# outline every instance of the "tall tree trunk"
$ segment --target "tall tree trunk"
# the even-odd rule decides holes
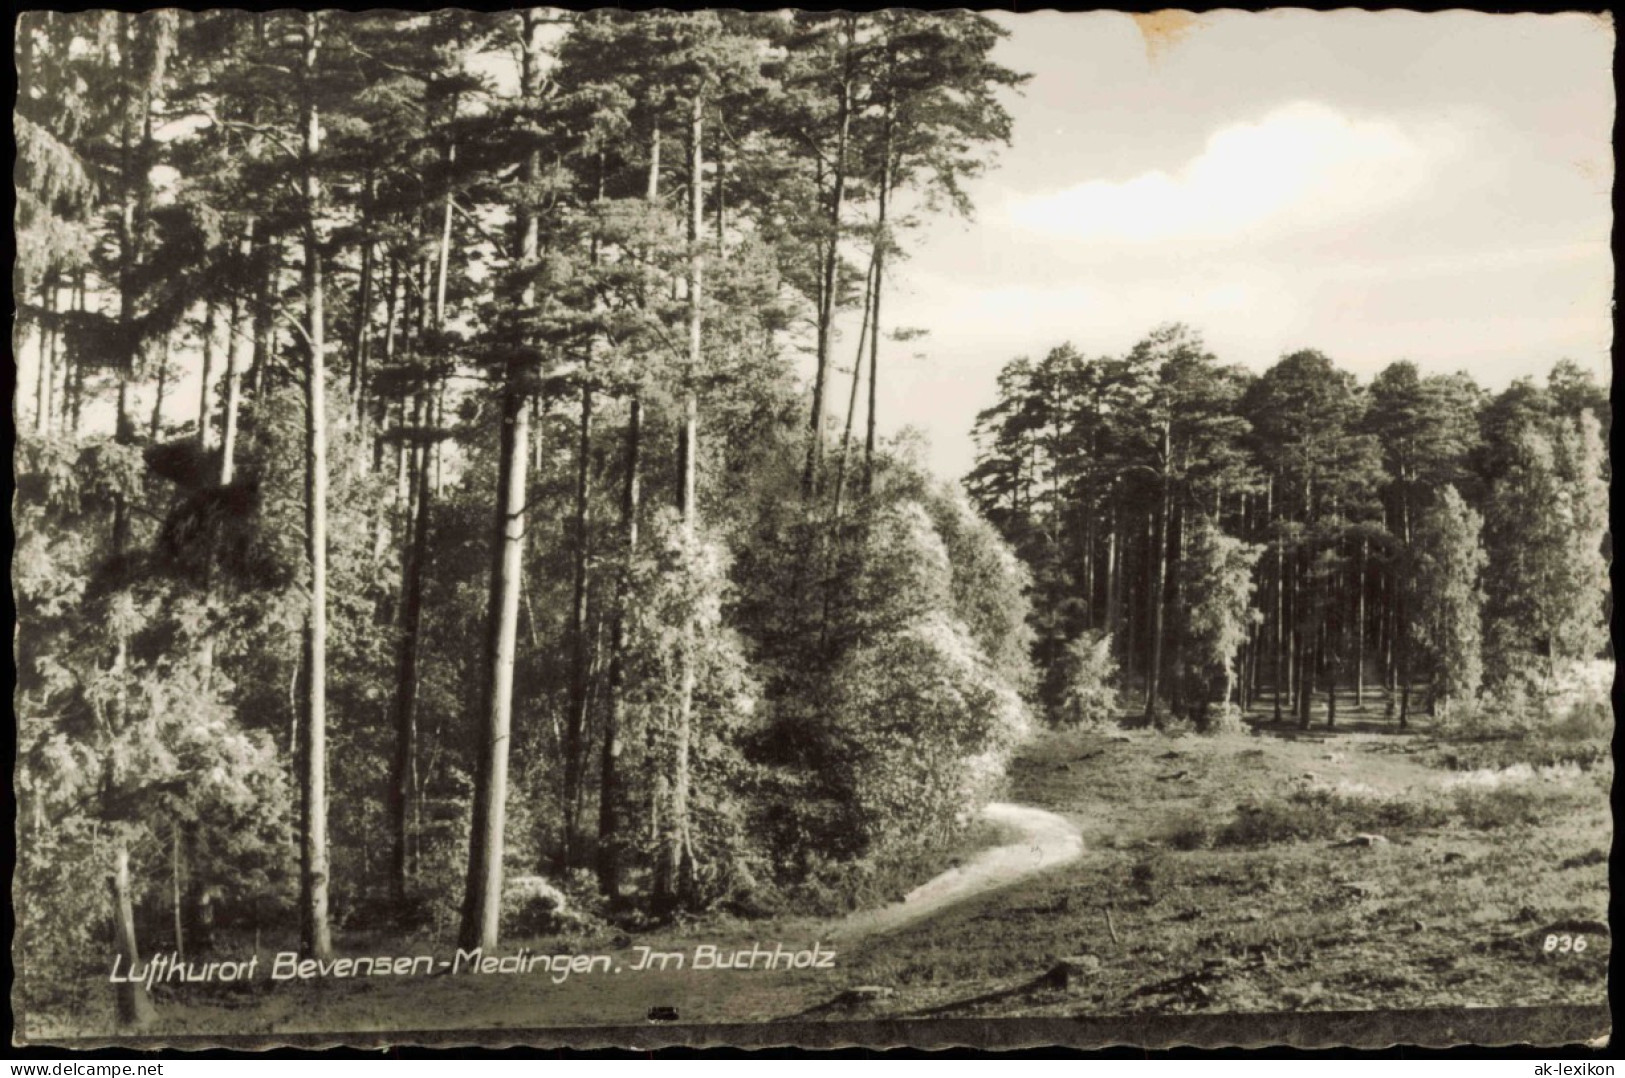
[[[1171,480],[1168,474],[1168,467],[1171,460],[1170,449],[1171,432],[1166,422],[1163,431],[1163,469],[1152,569],[1153,573],[1150,618],[1150,663],[1147,670],[1144,716],[1150,721],[1157,715],[1157,701],[1164,646],[1164,606],[1169,546],[1168,528],[1170,516]]]
[[[159,440],[162,430],[163,407],[166,395],[171,345],[171,336],[167,332],[162,335],[158,350],[157,379],[154,405],[149,424],[149,441],[155,442]]]
[[[305,14],[303,74],[303,176],[307,334],[310,359],[306,380],[306,470],[305,489],[306,543],[310,577],[310,602],[306,630],[307,679],[301,735],[301,945],[305,954],[326,959],[332,951],[328,916],[329,858],[327,836],[326,683],[327,632],[326,613],[327,568],[326,505],[328,487],[325,400],[324,284],[318,230],[320,189],[316,169],[321,130],[314,81],[319,45],[319,14],[311,12]]]
[[[414,425],[419,436],[412,452],[409,483],[413,486],[403,535],[407,544],[404,556],[401,618],[402,634],[395,714],[395,740],[388,801],[391,819],[391,898],[398,912],[404,914],[411,869],[411,831],[410,810],[417,792],[418,738],[416,708],[420,677],[424,577],[427,569],[431,508],[437,488],[431,485],[431,467],[438,464],[438,434],[442,423],[437,407],[431,403],[444,381],[436,377],[436,386],[420,391],[415,403]],[[444,329],[446,284],[449,262],[451,199],[449,191],[445,198],[444,223],[440,231],[433,322],[436,331]],[[357,331],[353,384],[359,394],[366,358],[366,333]],[[363,288],[370,285],[371,242],[367,242]],[[419,337],[429,311],[419,304]],[[370,307],[370,298],[361,304],[362,329]],[[353,403],[356,415],[363,414],[358,401]]]
[[[695,388],[702,361],[703,252],[699,242],[703,227],[703,98],[696,94],[690,104],[689,134],[688,295],[688,351],[682,405],[679,452],[680,478],[679,506],[683,536],[691,551],[697,529],[697,400]],[[685,622],[680,650],[679,691],[673,734],[669,804],[663,823],[662,847],[655,881],[654,908],[659,915],[669,913],[692,889],[688,809],[692,710],[696,671],[696,628],[691,619]]]
[[[400,260],[391,256],[389,280],[385,297],[385,321],[382,343],[382,364],[385,369],[392,368],[397,351],[397,341],[404,299],[402,295],[403,285]],[[382,469],[384,457],[384,435],[388,417],[389,404],[386,398],[381,397],[371,402],[375,429],[373,461],[374,470]],[[367,392],[367,379],[364,371],[358,391],[364,399]],[[365,402],[360,406],[365,411]]]
[[[863,312],[853,369],[846,416],[837,468],[833,505],[833,515],[838,520],[841,515],[859,388],[861,380],[865,344],[871,328],[870,320],[874,302],[876,298],[874,274],[879,251],[878,246],[872,256],[865,284],[865,294]]]
[[[502,405],[498,508],[489,603],[487,669],[470,846],[470,862],[460,935],[461,947],[495,947],[499,937],[499,926],[512,695],[525,521],[526,470],[530,412],[525,393],[519,388],[522,376],[516,359],[511,360]]]
[[[59,329],[52,333],[50,355],[54,378],[52,384],[47,387],[47,430],[63,434],[69,430],[69,411],[72,388],[72,364],[63,345],[62,334]],[[63,302],[59,288],[54,287],[52,294],[53,310],[61,311]],[[71,305],[74,297],[73,287],[69,284],[67,302]]]
[[[212,382],[217,331],[217,303],[212,295],[206,304],[202,333],[202,367],[199,398],[198,443],[200,449],[206,451],[212,446],[212,404],[210,392]]]
[[[184,961],[186,955],[186,934],[184,930],[184,920],[181,876],[181,839],[178,825],[171,823],[171,889],[172,923],[175,953]]]
[[[258,267],[253,319],[253,350],[248,376],[248,400],[257,418],[262,406],[265,372],[275,345],[274,309],[280,298],[278,294],[280,275],[278,264],[281,257],[281,243],[272,237],[263,222],[256,222],[253,226],[260,234],[256,243]]]
[[[243,333],[241,324],[245,304],[234,294],[231,303],[229,319],[230,326],[224,378],[225,382],[225,398],[223,408],[219,481],[222,486],[230,484],[234,479],[236,446],[238,438],[238,421],[241,399]],[[251,253],[252,221],[245,228],[243,247],[245,258]]]
[[[112,900],[115,951],[122,959],[123,970],[132,978],[141,967],[135,927],[128,848],[121,842],[114,851],[112,872],[109,880]],[[116,1012],[119,1025],[126,1028],[140,1028],[150,1025],[156,1016],[150,997],[142,981],[126,979],[116,985]]]
[[[1130,572],[1127,567],[1133,563],[1129,557],[1128,545],[1131,537],[1125,536],[1125,548],[1122,555],[1126,577],[1120,585],[1120,590],[1126,589],[1124,608],[1124,645],[1122,650],[1125,678],[1131,680],[1140,665],[1138,661],[1137,635],[1143,620],[1143,611],[1140,606],[1144,594],[1139,582],[1139,566]],[[1147,513],[1144,518],[1135,520],[1133,542],[1136,548],[1144,546],[1149,550],[1154,514]]]
[[[1286,687],[1285,636],[1284,631],[1285,595],[1284,543],[1279,533],[1275,540],[1275,582],[1273,689],[1273,721],[1280,722],[1282,718],[1282,703],[1283,691]],[[1266,489],[1266,519],[1274,524],[1275,520],[1273,502],[1273,478]]]
[[[1402,493],[1402,557],[1398,581],[1395,625],[1396,631],[1397,675],[1399,683],[1400,704],[1398,719],[1401,730],[1408,727],[1411,687],[1411,631],[1408,607],[1409,577],[1412,572],[1412,538],[1408,498]]]
[[[595,656],[588,628],[589,568],[591,553],[590,487],[593,415],[593,365],[598,330],[593,329],[585,342],[581,386],[581,406],[578,430],[577,474],[574,532],[572,599],[570,622],[571,668],[565,732],[563,840],[558,851],[556,865],[563,873],[578,863],[587,748],[586,733]],[[596,202],[601,204],[604,197],[604,157],[599,153]],[[590,242],[590,264],[597,268],[600,258],[599,240],[595,235]],[[602,303],[595,298],[592,307],[595,318],[601,314]]]
[[[1384,630],[1383,652],[1384,688],[1388,696],[1386,711],[1390,717],[1396,713],[1396,698],[1398,686],[1396,640],[1397,632],[1398,589],[1397,570],[1392,568],[1384,575],[1385,603],[1382,615]]]
[[[370,325],[373,306],[374,246],[372,235],[372,207],[376,192],[376,181],[369,172],[365,186],[365,201],[361,210],[361,249],[360,276],[353,320],[348,377],[348,409],[352,424],[359,424],[365,415],[362,387],[365,377],[370,339]]]
[[[487,671],[477,765],[468,872],[460,933],[462,947],[495,948],[499,940],[508,769],[514,671],[525,534],[526,471],[529,458],[530,398],[521,357],[514,355],[507,360],[502,393],[498,504],[493,538],[487,650]],[[524,100],[534,103],[540,95],[543,21],[537,9],[521,11],[521,89]],[[533,209],[519,207],[521,266],[534,266],[539,253],[539,224]],[[526,159],[521,175],[526,188],[537,181],[540,164],[534,152]],[[535,285],[527,285],[519,300],[526,311],[535,308]]]
[[[1362,536],[1358,542],[1358,556],[1355,577],[1356,606],[1354,639],[1355,691],[1355,710],[1364,711],[1365,642],[1366,630],[1366,539]]]
[[[863,491],[866,495],[872,492],[875,456],[877,447],[878,383],[878,352],[881,329],[881,314],[886,250],[890,240],[888,224],[888,206],[892,183],[893,119],[888,105],[883,150],[882,178],[878,193],[877,210],[877,237],[874,257],[872,315],[870,337],[868,411],[867,415]]]
[[[1322,651],[1326,682],[1327,728],[1335,727],[1336,711],[1336,695],[1341,664],[1342,632],[1338,609],[1338,597],[1334,594],[1336,574],[1329,572],[1323,585],[1323,606],[1325,620],[1322,626]]]
[[[622,583],[618,591],[611,637],[608,695],[601,762],[597,860],[599,886],[607,898],[615,900],[619,893],[620,838],[618,813],[620,796],[619,759],[623,750],[626,629],[624,605],[627,600]],[[639,465],[641,430],[641,401],[635,395],[630,402],[627,428],[626,473],[622,502],[622,525],[624,550],[628,561],[635,555],[638,537],[637,516],[639,504]]]
[[[408,534],[410,538],[403,566],[401,640],[394,717],[395,736],[388,797],[391,832],[390,893],[397,912],[404,914],[410,875],[410,826],[409,811],[415,791],[417,740],[416,706],[419,675],[424,570],[427,556],[430,513],[428,445],[420,440],[411,452],[411,480],[415,489],[415,510]],[[416,404],[416,426],[422,428],[424,407],[421,393]]]
[[[46,313],[46,318],[41,324],[37,337],[38,347],[34,410],[34,434],[44,436],[49,430],[51,409],[50,394],[54,381],[56,333],[51,316],[56,312],[56,287],[47,281],[40,284],[40,304]]]
[[[132,13],[120,14],[119,48],[122,66],[119,169],[123,191],[120,212],[118,284],[119,289],[120,363],[114,437],[122,442],[133,435],[133,422],[130,416],[130,386],[140,349],[137,333],[136,288],[135,275],[141,256],[149,173],[144,168],[145,142],[139,155],[135,145],[138,110],[142,132],[149,132],[150,101],[143,92],[139,107],[136,102],[137,50]],[[112,547],[116,556],[124,554],[129,542],[129,516],[124,494],[120,492],[114,494]]]
[[[572,594],[569,628],[571,647],[571,669],[566,717],[564,750],[563,839],[556,865],[561,872],[567,871],[577,862],[583,773],[585,766],[584,734],[586,722],[590,657],[587,626],[589,545],[590,541],[590,465],[593,413],[593,393],[589,366],[583,377],[578,438]]]
[[[600,889],[612,902],[619,896],[621,839],[619,833],[620,782],[619,761],[623,748],[626,630],[626,583],[624,576],[616,585],[603,744],[601,759],[597,867]],[[630,398],[626,435],[626,468],[622,499],[622,519],[623,551],[629,565],[636,552],[638,537],[642,404],[636,389]],[[646,199],[651,206],[658,204],[661,156],[660,126],[657,119],[651,132]]]
[[[838,130],[828,216],[829,238],[823,250],[817,315],[816,364],[808,433],[809,439],[803,482],[803,495],[809,498],[817,492],[823,457],[823,427],[826,386],[829,366],[840,259],[839,246],[847,168],[847,154],[851,117],[851,88],[852,16],[848,15],[845,62],[847,67],[839,87],[837,113]]]
[[[1111,646],[1115,651],[1120,645],[1121,641],[1117,639],[1118,635],[1120,572],[1120,559],[1118,533],[1120,527],[1118,510],[1114,503],[1112,517],[1106,540],[1107,544],[1105,557],[1106,587],[1105,628],[1111,639]]]
[[[72,381],[71,408],[68,418],[69,430],[76,438],[80,431],[84,398],[84,364],[76,359],[70,359]],[[87,310],[87,294],[86,271],[80,270],[77,277],[75,309],[82,312]]]

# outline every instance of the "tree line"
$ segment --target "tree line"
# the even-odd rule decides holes
[[[908,232],[935,213],[970,211],[963,184],[1010,135],[1000,95],[1023,79],[990,59],[1002,32],[972,13],[641,13],[526,9],[513,12],[25,12],[18,25],[16,332],[34,360],[17,443],[19,962],[29,992],[106,940],[130,967],[155,936],[185,954],[208,949],[216,931],[297,931],[302,952],[325,959],[343,928],[392,924],[490,948],[535,898],[639,926],[689,910],[857,901],[887,865],[951,839],[1023,726],[1030,673],[1023,567],[960,494],[930,479],[908,443],[880,444],[875,407],[890,328],[881,303]],[[139,984],[118,986],[119,1020],[148,1021],[152,1004]],[[842,341],[841,314],[858,316],[857,341]]]
[[[1335,724],[1340,693],[1362,708],[1373,693],[1403,729],[1420,703],[1439,716],[1475,707],[1481,691],[1525,693],[1549,687],[1566,664],[1604,655],[1610,609],[1607,441],[1611,412],[1606,389],[1572,361],[1559,361],[1542,387],[1527,377],[1492,395],[1465,373],[1423,375],[1412,361],[1395,361],[1364,384],[1316,350],[1289,353],[1261,372],[1221,363],[1190,328],[1160,326],[1122,356],[1087,357],[1069,345],[1007,363],[999,377],[997,402],[976,420],[977,463],[966,483],[975,503],[1019,552],[1034,576],[1033,620],[1045,707],[1063,721],[1110,710],[1111,696],[1091,689],[1117,675],[1137,692],[1135,708],[1154,721],[1174,712],[1207,726],[1252,708],[1308,726],[1321,699],[1327,725]]]

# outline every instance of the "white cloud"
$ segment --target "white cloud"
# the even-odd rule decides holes
[[[1449,132],[1435,125],[1408,129],[1392,122],[1351,119],[1325,105],[1304,102],[1280,107],[1257,121],[1225,127],[1211,134],[1202,153],[1172,175],[1159,169],[1122,182],[1090,181],[1061,191],[1011,202],[1004,211],[1015,224],[1054,238],[1135,243],[1176,239],[1223,239],[1296,222],[1334,223],[1407,199],[1428,185],[1452,147]]]

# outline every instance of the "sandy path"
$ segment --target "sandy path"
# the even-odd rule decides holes
[[[982,851],[967,861],[931,879],[906,895],[902,901],[876,910],[861,911],[841,922],[832,936],[848,940],[856,936],[891,931],[922,919],[949,905],[995,889],[1042,870],[1077,858],[1083,851],[1082,837],[1077,827],[1058,815],[1036,808],[997,801],[984,807],[982,818],[1014,834],[1012,842]]]

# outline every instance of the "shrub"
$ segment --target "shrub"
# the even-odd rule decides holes
[[[530,937],[556,934],[569,927],[570,917],[569,904],[564,892],[542,877],[536,876],[522,876],[505,880],[502,899],[502,922],[505,933],[519,937]]]
[[[1436,723],[1442,730],[1473,734],[1529,734],[1570,739],[1611,739],[1613,718],[1610,694],[1615,664],[1605,661],[1563,664],[1553,675],[1544,661],[1536,662],[1523,656],[1521,662],[1513,662],[1514,670],[1500,674],[1492,691],[1484,695],[1473,705],[1461,705],[1438,717]]]
[[[1554,800],[1540,791],[1518,786],[1501,785],[1490,787],[1461,786],[1452,791],[1452,808],[1464,827],[1482,831],[1499,830],[1504,828],[1540,824],[1554,806]]]
[[[1271,800],[1240,805],[1234,819],[1217,830],[1213,844],[1227,846],[1260,846],[1292,841],[1330,838],[1341,823],[1329,810],[1328,800],[1314,795],[1319,792],[1298,792],[1288,800]]]
[[[1220,826],[1211,813],[1193,812],[1177,818],[1164,834],[1163,841],[1172,848],[1188,851],[1211,848],[1218,843]]]

